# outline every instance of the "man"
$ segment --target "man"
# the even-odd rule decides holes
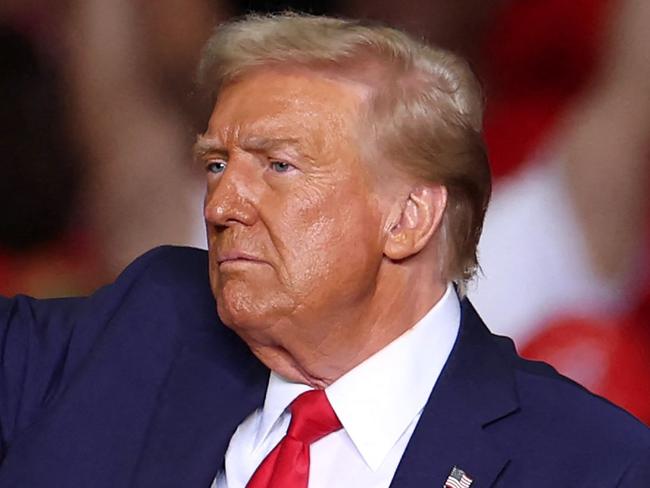
[[[341,20],[288,14],[272,17],[251,17],[220,28],[207,46],[201,70],[203,83],[214,89],[216,104],[205,133],[197,141],[196,152],[208,175],[205,211],[210,252],[162,247],[135,261],[115,283],[84,299],[40,302],[21,297],[0,304],[2,366],[0,411],[3,457],[0,487],[90,486],[321,487],[645,486],[650,479],[650,434],[638,421],[541,364],[520,360],[509,340],[490,335],[468,302],[458,297],[476,267],[475,249],[490,191],[489,172],[480,137],[481,99],[477,84],[466,64],[453,55],[420,44],[399,31]]]

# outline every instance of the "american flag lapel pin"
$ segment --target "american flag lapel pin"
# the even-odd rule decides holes
[[[444,488],[469,488],[473,482],[473,479],[466,475],[464,471],[454,466],[451,471],[445,483]]]

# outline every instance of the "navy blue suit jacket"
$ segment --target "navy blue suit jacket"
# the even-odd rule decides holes
[[[156,249],[135,261],[115,283],[86,298],[39,301],[24,297],[0,301],[0,488],[208,487],[221,465],[230,437],[240,422],[263,402],[269,371],[254,357],[236,335],[219,322],[208,284],[206,252],[169,247]],[[474,479],[473,487],[650,487],[650,437],[648,429],[621,410],[556,373],[547,365],[519,359],[510,340],[490,334],[468,301],[463,301],[460,334],[393,479],[391,487],[442,487],[453,466],[458,466]]]

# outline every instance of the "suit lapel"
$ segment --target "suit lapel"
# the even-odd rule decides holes
[[[212,336],[186,346],[177,357],[161,395],[158,408],[153,417],[132,487],[176,487],[180,486],[209,487],[218,470],[222,467],[225,453],[231,437],[239,424],[257,408],[262,407],[268,378],[268,370],[257,361],[243,343],[233,334],[228,333],[228,342],[217,344]]]
[[[517,410],[518,403],[512,370],[490,334],[468,301],[464,300],[462,304],[462,316],[459,334],[451,354],[431,395],[394,476],[391,488],[426,487],[442,488],[452,468],[456,466],[465,471],[474,481],[472,488],[490,486],[508,462],[508,458],[491,439],[489,429],[491,424],[504,418]]]

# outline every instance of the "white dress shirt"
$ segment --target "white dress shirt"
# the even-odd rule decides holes
[[[344,428],[323,438],[311,445],[309,487],[314,488],[388,488],[428,398],[450,353],[458,333],[460,321],[459,301],[453,286],[449,285],[444,295],[418,323],[384,348],[347,373],[324,390]],[[218,473],[212,488],[243,488],[259,465],[287,431],[291,415],[286,409],[298,395],[310,389],[307,385],[290,382],[271,372],[263,408],[258,409],[245,419],[232,436],[225,458],[225,470]]]

